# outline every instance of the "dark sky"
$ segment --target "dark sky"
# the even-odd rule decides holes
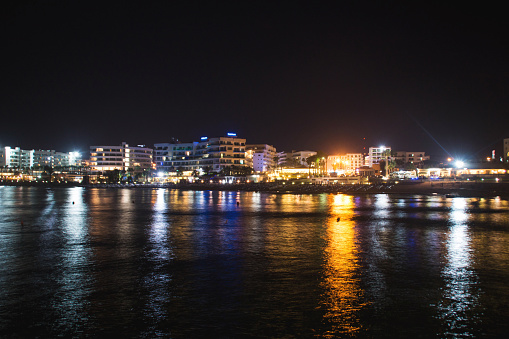
[[[2,48],[0,146],[88,151],[88,145],[129,143],[152,145],[175,137],[184,142],[197,140],[202,135],[217,136],[234,130],[249,143],[270,143],[280,150],[321,150],[327,152],[360,152],[364,146],[389,145],[395,150],[424,151],[436,157],[447,155],[433,138],[454,157],[485,157],[495,148],[500,151],[502,138],[509,138],[509,100],[508,27],[503,9],[489,4],[462,5],[439,2],[339,2],[333,6],[313,2],[277,3],[258,1],[242,1],[235,5],[187,1],[139,2],[89,1],[14,1],[2,9],[1,34]]]

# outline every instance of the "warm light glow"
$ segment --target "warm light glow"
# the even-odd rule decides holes
[[[327,223],[325,257],[325,268],[323,285],[325,289],[323,304],[325,308],[324,320],[329,323],[330,331],[326,332],[326,337],[339,337],[358,334],[361,330],[359,311],[367,304],[363,300],[364,292],[361,288],[359,279],[355,272],[360,268],[359,259],[359,251],[356,239],[357,237],[354,218],[354,202],[352,196],[340,195],[329,196],[330,212],[330,217]]]

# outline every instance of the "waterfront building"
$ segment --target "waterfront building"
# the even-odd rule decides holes
[[[296,160],[299,164],[303,166],[308,167],[308,164],[306,160],[310,157],[317,154],[317,152],[313,151],[292,151],[292,158]]]
[[[0,166],[14,168],[19,168],[21,163],[21,148],[17,147],[12,148],[8,146],[0,148]]]
[[[219,172],[223,169],[230,166],[239,166],[243,167],[247,166],[246,159],[246,139],[238,138],[235,133],[228,133],[227,136],[209,138],[205,136],[198,141],[187,143],[158,143],[154,145],[155,154],[154,156],[156,167],[159,171],[167,172],[184,171],[210,171]]]
[[[287,160],[290,156],[291,158],[291,152],[279,151],[281,152],[276,152],[277,166],[278,167],[283,167],[287,162]]]
[[[134,146],[129,146],[126,142],[122,142],[122,144],[117,146],[90,146],[90,168],[92,172],[96,172],[116,170],[125,171],[141,171],[152,168],[152,156],[153,150],[142,145]]]
[[[296,151],[292,150],[291,152],[278,152],[277,155],[279,159],[278,162],[278,166],[282,167],[283,166],[291,167],[300,166],[308,167],[307,159],[312,156],[318,153],[314,151]]]
[[[13,168],[26,168],[49,167],[53,168],[60,167],[79,166],[81,162],[81,154],[78,152],[57,152],[54,150],[24,150],[17,147],[13,148],[9,147],[3,147],[0,151],[0,166],[5,166]]]
[[[430,159],[430,157],[425,155],[425,152],[413,152],[401,151],[397,151],[392,154],[391,158],[395,161],[399,161],[403,163],[408,163],[417,165],[425,161]]]
[[[271,145],[265,144],[251,144],[246,146],[246,151],[249,155],[249,157],[252,161],[252,167],[255,172],[265,172],[271,170],[275,168],[275,163],[274,159],[276,156],[276,148]]]
[[[371,177],[376,175],[377,174],[375,169],[372,167],[366,166],[362,166],[356,170],[359,176],[364,177]]]
[[[391,158],[391,147],[381,146],[377,147],[370,147],[369,150],[368,156],[365,164],[370,167],[373,167],[374,164],[378,164],[383,160],[390,160]]]
[[[364,156],[360,153],[348,153],[341,155],[332,155],[328,156],[327,161],[327,172],[335,172],[339,174],[352,174],[356,172],[356,170],[364,165]]]

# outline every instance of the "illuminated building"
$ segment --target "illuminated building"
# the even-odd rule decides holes
[[[259,172],[265,172],[275,168],[275,163],[274,159],[276,155],[276,148],[270,145],[266,144],[252,144],[250,145],[246,145],[246,151],[250,153],[250,157],[252,158],[252,166],[254,171]]]
[[[334,155],[328,156],[327,161],[327,172],[346,173],[355,173],[356,169],[362,167],[364,163],[364,156],[360,153],[349,153],[342,155]]]
[[[206,137],[201,137],[200,141],[188,143],[158,143],[154,145],[155,151],[154,159],[158,170],[170,172],[177,171],[202,171],[206,170],[219,172],[226,167],[231,166],[247,166],[245,154],[246,152],[246,139],[238,138],[235,133],[228,133],[227,136],[210,138]]]
[[[0,148],[0,166],[15,168],[19,168],[21,163],[21,151],[19,147],[12,148],[8,146]]]
[[[81,161],[81,154],[78,152],[57,152],[54,150],[24,150],[17,147],[15,148],[5,147],[0,150],[0,166],[6,166],[14,168],[24,168],[49,167],[53,168],[56,167],[60,167],[79,166]]]
[[[370,167],[373,167],[374,164],[379,164],[382,160],[391,158],[391,147],[380,146],[378,147],[370,147],[369,150],[368,157],[366,158],[366,162],[365,164]]]
[[[129,171],[139,171],[152,168],[152,149],[141,145],[133,147],[122,141],[122,144],[118,146],[90,146],[90,167],[93,172],[114,170]]]
[[[278,152],[277,155],[279,157],[278,164],[280,166],[287,166],[291,167],[300,166],[308,167],[307,159],[312,156],[318,153],[314,151],[292,151],[290,152]]]
[[[405,163],[418,164],[430,159],[430,157],[425,155],[425,152],[413,152],[399,151],[394,152],[394,153],[391,158],[396,161],[399,160]]]

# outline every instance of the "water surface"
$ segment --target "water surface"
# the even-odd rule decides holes
[[[357,196],[324,194],[310,195],[276,194],[251,192],[183,191],[163,189],[110,189],[15,187],[0,187],[0,336],[27,337],[81,336],[170,337],[473,337],[496,336],[509,332],[508,317],[509,291],[505,286],[509,278],[509,202],[501,199],[449,198],[438,196],[402,196],[382,194]]]

